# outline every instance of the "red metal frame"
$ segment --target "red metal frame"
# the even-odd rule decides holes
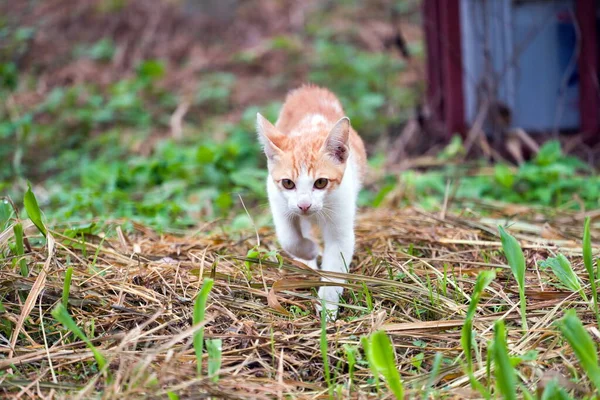
[[[580,129],[588,139],[593,137],[594,141],[598,142],[598,133],[600,133],[600,122],[599,118],[600,106],[600,99],[598,93],[598,65],[597,42],[596,17],[596,2],[593,0],[576,0],[576,15],[580,32],[581,44],[578,65],[580,81],[579,87],[580,99],[580,114],[581,124]]]
[[[424,26],[427,45],[427,90],[428,104],[435,117],[444,121],[446,133],[449,137],[455,133],[465,133],[462,54],[461,41],[459,0],[424,0],[423,7]]]

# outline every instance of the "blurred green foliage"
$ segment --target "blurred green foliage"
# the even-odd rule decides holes
[[[255,115],[258,110],[274,122],[280,103],[255,104],[243,110],[234,110],[232,99],[236,85],[243,84],[245,78],[239,71],[244,65],[251,70],[262,62],[261,55],[250,49],[234,55],[239,68],[203,72],[193,90],[185,96],[160,84],[171,72],[162,60],[144,60],[121,79],[102,85],[92,82],[54,87],[32,102],[16,101],[21,95],[32,92],[39,82],[38,71],[19,71],[18,58],[26,52],[35,31],[33,27],[10,27],[0,21],[0,143],[0,194],[21,200],[30,180],[33,184],[48,218],[65,222],[97,218],[130,218],[157,228],[195,226],[201,218],[245,216],[239,197],[258,214],[265,210],[265,162],[255,137]],[[284,54],[289,64],[269,78],[268,86],[290,90],[289,83],[298,67],[306,70],[308,81],[326,86],[339,95],[354,126],[369,143],[406,120],[415,101],[415,89],[398,86],[398,77],[405,69],[404,61],[389,51],[365,51],[347,37],[335,34],[325,21],[326,13],[317,14],[307,19],[305,36],[282,35],[271,38],[267,50]],[[586,207],[598,207],[600,183],[580,161],[563,155],[557,143],[546,144],[536,159],[516,169],[502,164],[496,165],[493,174],[469,173],[454,161],[465,155],[461,140],[455,138],[439,157],[449,163],[442,172],[407,172],[400,176],[388,175],[360,195],[362,206],[379,206],[402,185],[404,203],[418,203],[425,207],[437,207],[443,199],[449,179],[454,197],[491,199],[556,206],[580,206],[574,199],[575,194]],[[111,64],[117,52],[117,44],[109,37],[76,46],[71,51],[73,59],[85,58],[104,65]],[[189,102],[193,111],[186,116],[183,139],[175,140],[167,135],[174,110],[183,102]],[[382,154],[372,156],[372,167],[382,168]],[[226,117],[233,112],[242,117],[236,124]],[[415,56],[420,56],[420,44],[410,44]]]
[[[491,174],[485,164],[467,167],[462,163],[456,163],[452,159],[460,159],[462,145],[459,138],[455,138],[438,157],[449,162],[441,171],[430,171],[423,173],[412,171],[403,173],[400,177],[388,176],[384,179],[385,183],[380,192],[364,196],[363,204],[371,204],[377,206],[384,196],[381,192],[389,192],[400,184],[404,187],[404,199],[409,202],[417,202],[425,208],[434,208],[440,206],[448,189],[450,197],[456,199],[475,199],[500,201],[509,203],[526,204],[579,209],[582,205],[587,209],[600,209],[600,178],[591,167],[575,157],[564,155],[558,141],[551,141],[544,143],[536,157],[518,167],[509,166],[501,163],[494,165]],[[456,155],[448,157],[448,153]]]

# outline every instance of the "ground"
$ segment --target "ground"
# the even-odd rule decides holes
[[[7,268],[0,271],[4,301],[3,327],[14,326],[27,315],[14,352],[4,353],[2,391],[32,396],[53,393],[59,397],[80,390],[86,399],[101,391],[103,398],[164,398],[170,392],[186,399],[204,392],[218,398],[319,398],[327,395],[321,346],[321,323],[314,310],[314,288],[321,274],[286,258],[280,260],[267,251],[278,249],[271,229],[205,236],[201,231],[184,236],[159,235],[140,225],[133,232],[106,239],[102,234],[91,235],[53,230],[54,248],[43,247],[33,226],[26,230],[32,247],[32,265],[44,265],[43,272],[25,279]],[[578,294],[561,286],[551,269],[541,267],[540,262],[559,252],[565,254],[582,280],[585,293],[590,296],[580,252],[584,213],[555,212],[549,217],[542,208],[467,203],[462,214],[447,212],[429,213],[417,208],[364,210],[357,222],[357,249],[345,293],[340,318],[326,327],[326,345],[333,390],[339,398],[386,397],[384,386],[376,386],[359,339],[381,329],[393,340],[397,365],[409,397],[420,396],[426,388],[437,398],[481,398],[481,394],[470,386],[461,345],[461,333],[476,276],[482,271],[496,270],[496,277],[480,298],[473,325],[475,345],[474,374],[484,386],[495,381],[486,379],[486,342],[492,339],[495,320],[506,320],[510,355],[522,358],[516,369],[524,387],[541,389],[555,376],[579,398],[592,390],[568,344],[560,339],[555,322],[565,309],[574,308],[598,341],[592,309]],[[204,354],[204,377],[197,377],[192,324],[193,305],[202,283],[200,276],[215,279],[208,299],[205,318],[205,339],[222,339],[222,364],[217,383],[206,376],[207,358]],[[523,247],[526,261],[527,331],[521,332],[518,287],[501,249],[497,226],[506,224]],[[75,321],[108,360],[109,366],[104,374],[98,374],[92,353],[84,343],[51,319],[50,310],[60,302],[66,267],[74,267],[67,308]],[[487,217],[479,219],[473,210],[485,206]],[[40,295],[28,309],[25,296]],[[259,249],[258,258],[245,258],[251,249]],[[349,371],[349,351],[357,360]],[[442,363],[434,368],[434,358],[439,352]],[[5,373],[11,369],[19,371],[16,376]]]

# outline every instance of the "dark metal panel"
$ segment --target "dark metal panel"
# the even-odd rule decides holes
[[[581,132],[585,132],[586,136],[593,137],[595,142],[599,141],[600,125],[599,115],[600,107],[600,101],[598,91],[598,64],[596,18],[596,0],[576,0],[576,15],[579,27],[581,43],[578,64],[580,80],[579,90],[580,94]]]

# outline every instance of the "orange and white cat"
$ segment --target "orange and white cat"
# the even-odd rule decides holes
[[[289,93],[275,126],[257,113],[257,131],[268,161],[267,192],[278,239],[283,249],[297,259],[316,269],[319,248],[310,236],[312,224],[317,223],[323,236],[324,248],[320,270],[334,272],[347,272],[353,256],[355,241],[354,226],[357,198],[366,169],[366,153],[362,140],[352,128],[337,97],[326,89],[307,84]],[[329,317],[335,319],[337,315],[337,305],[344,288],[337,286],[324,286],[319,289],[319,297],[325,300]],[[323,279],[332,282],[343,283],[343,279]]]

